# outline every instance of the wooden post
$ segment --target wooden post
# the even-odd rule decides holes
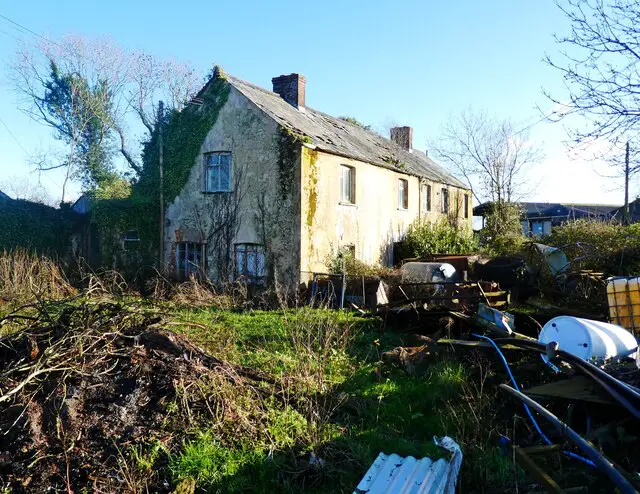
[[[159,271],[164,274],[164,222],[165,213],[164,208],[164,181],[163,158],[163,132],[164,110],[164,106],[163,101],[159,101],[158,110],[158,119],[157,117],[159,148],[159,199],[160,215],[159,264]]]
[[[627,225],[630,223],[629,212],[629,189],[630,167],[630,148],[628,140],[626,144],[625,155],[625,188],[624,211],[624,224]]]

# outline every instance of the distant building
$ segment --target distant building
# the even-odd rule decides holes
[[[529,202],[522,202],[518,203],[522,208],[522,217],[521,222],[524,235],[528,237],[535,236],[543,236],[551,233],[551,228],[566,222],[578,219],[589,219],[604,220],[619,219],[621,206],[617,205],[587,204],[557,203]],[[473,208],[473,216],[480,216],[484,219],[492,202],[487,202]]]
[[[631,223],[635,223],[640,222],[640,198],[637,198],[629,203],[629,216],[628,221]],[[621,206],[612,212],[612,219],[622,222],[624,219],[624,206]]]

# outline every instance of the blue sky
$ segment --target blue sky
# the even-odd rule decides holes
[[[563,89],[559,74],[541,62],[545,53],[558,53],[552,34],[567,32],[567,22],[552,0],[461,0],[446,2],[432,0],[412,1],[332,1],[313,2],[287,1],[185,2],[112,0],[106,4],[85,1],[41,2],[0,2],[0,13],[53,40],[67,33],[112,37],[127,49],[145,49],[160,57],[172,57],[188,61],[204,72],[217,62],[228,72],[267,88],[273,76],[297,71],[307,77],[307,105],[334,115],[351,115],[380,129],[389,121],[414,126],[414,147],[424,149],[446,120],[469,106],[528,125],[541,119],[537,105],[550,110],[541,88],[557,93]],[[531,137],[543,147],[547,158],[530,173],[529,200],[621,203],[622,194],[610,180],[602,178],[603,165],[579,159],[571,160],[562,144],[567,137],[562,125],[543,122],[531,127]],[[7,84],[7,68],[19,40],[32,37],[0,18],[0,59],[5,69],[0,75],[0,180],[33,173],[26,160],[29,151],[46,146],[50,133],[17,109],[17,97]],[[42,179],[44,185],[56,193],[59,177],[54,174]],[[2,123],[8,126],[15,140]]]

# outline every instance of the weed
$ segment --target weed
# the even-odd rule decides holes
[[[0,299],[20,301],[31,300],[35,297],[50,299],[58,299],[67,297],[75,292],[58,265],[54,260],[23,249],[18,249],[10,251],[0,251]]]
[[[160,441],[156,441],[148,445],[143,444],[131,445],[126,451],[122,451],[116,444],[116,449],[118,452],[118,464],[121,476],[129,492],[136,493],[145,493],[149,491],[149,485],[158,474],[156,465],[160,457],[169,454],[167,449]]]
[[[249,490],[255,491],[260,488],[268,488],[265,484],[260,482],[261,479],[266,482],[270,479],[274,481],[273,469],[274,465],[265,451],[251,447],[232,448],[224,446],[214,438],[211,433],[205,432],[199,434],[197,438],[185,444],[182,454],[172,459],[170,466],[174,478],[180,480],[190,478],[194,478],[199,488],[209,492],[245,492]]]

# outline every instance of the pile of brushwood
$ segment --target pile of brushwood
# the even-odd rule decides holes
[[[269,378],[219,360],[187,342],[184,338],[164,329],[161,318],[156,312],[140,306],[109,302],[87,303],[62,303],[54,305],[34,305],[28,315],[0,317],[0,325],[13,317],[21,317],[27,323],[23,329],[0,339],[0,487],[15,492],[61,492],[168,491],[170,486],[156,476],[144,474],[130,459],[138,446],[152,442],[169,453],[184,443],[186,431],[206,422],[238,432],[261,427],[261,417],[238,416],[231,401],[225,399],[224,389],[245,390],[245,395],[259,405],[262,395],[275,396]],[[164,456],[165,467],[169,460],[168,453]]]

